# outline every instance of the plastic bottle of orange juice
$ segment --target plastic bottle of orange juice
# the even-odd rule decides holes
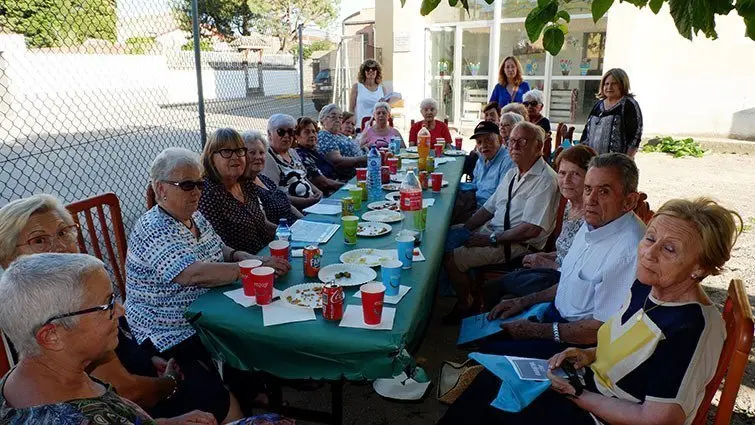
[[[427,159],[429,155],[430,147],[430,132],[424,124],[418,133],[418,153],[419,157],[418,162],[418,168],[423,171],[426,170]]]

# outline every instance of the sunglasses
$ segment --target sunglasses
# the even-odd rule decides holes
[[[77,311],[69,313],[54,316],[45,321],[43,325],[47,325],[56,320],[101,311],[110,311],[109,319],[112,320],[114,315],[115,295],[116,294],[112,293],[109,298],[108,303],[101,305]]]
[[[279,128],[275,131],[279,137],[284,137],[287,133],[289,137],[294,137],[295,135],[295,130],[290,128],[288,129]]]
[[[529,102],[522,102],[522,103],[525,107],[529,107],[529,106],[533,107],[537,107],[539,104],[539,102],[535,101],[531,101]]]
[[[377,71],[378,69],[377,67],[373,66],[367,66],[369,67],[365,67],[365,72],[373,71]]]
[[[230,158],[235,154],[236,157],[243,157],[247,154],[248,149],[244,147],[240,148],[234,149],[222,149],[215,152],[213,153],[220,154],[222,157],[227,159]]]
[[[201,191],[204,187],[204,181],[202,180],[195,181],[191,180],[187,180],[179,182],[175,181],[171,181],[165,180],[164,182],[168,183],[174,186],[178,187],[182,190],[188,192],[193,191],[195,188]]]

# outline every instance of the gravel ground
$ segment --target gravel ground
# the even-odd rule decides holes
[[[755,185],[755,156],[710,153],[702,158],[676,158],[660,153],[640,153],[637,158],[640,174],[640,190],[649,194],[650,208],[655,209],[671,198],[709,196],[741,214],[748,229],[738,240],[732,256],[723,275],[709,278],[703,282],[711,297],[721,307],[730,279],[737,278],[745,280],[751,304],[755,305],[755,202],[752,189]],[[417,425],[434,424],[442,415],[446,408],[434,398],[437,387],[431,386],[425,399],[416,403],[398,403],[380,398],[367,383],[347,383],[344,392],[344,424],[375,425],[403,423]],[[442,360],[463,361],[468,353],[456,349],[454,343],[459,329],[440,326],[440,317],[452,307],[453,299],[439,298],[435,306],[429,328],[417,354],[431,379],[437,379]],[[755,423],[755,352],[754,348],[738,397],[732,424],[742,425]],[[290,390],[285,391],[285,398],[291,405],[313,409],[327,409],[330,404],[330,394],[326,386],[318,390],[305,392]],[[305,425],[312,422],[296,421]]]

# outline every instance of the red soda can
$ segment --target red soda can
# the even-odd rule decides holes
[[[386,184],[390,183],[390,166],[386,165],[385,166],[381,166],[381,180],[382,184]]]
[[[422,189],[428,189],[429,185],[429,173],[426,171],[421,171],[419,174],[419,181]]]
[[[321,259],[321,253],[317,245],[309,245],[304,248],[303,253],[303,260],[304,276],[313,278],[317,277],[320,269]]]
[[[343,311],[344,293],[341,286],[333,282],[329,282],[323,286],[322,296],[323,298],[323,317],[327,320],[341,320],[343,316]]]

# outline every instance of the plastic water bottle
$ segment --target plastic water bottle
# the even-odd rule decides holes
[[[415,171],[409,170],[400,187],[400,209],[404,216],[402,223],[402,233],[411,233],[415,239],[415,247],[421,243],[423,230],[422,219],[422,209],[423,205],[422,190],[420,183],[414,172]]]
[[[367,189],[369,202],[378,201],[382,199],[381,164],[381,156],[374,144],[370,149],[367,160]]]
[[[275,234],[275,240],[281,240],[290,241],[292,236],[291,228],[288,226],[287,219],[281,218],[277,227]]]

